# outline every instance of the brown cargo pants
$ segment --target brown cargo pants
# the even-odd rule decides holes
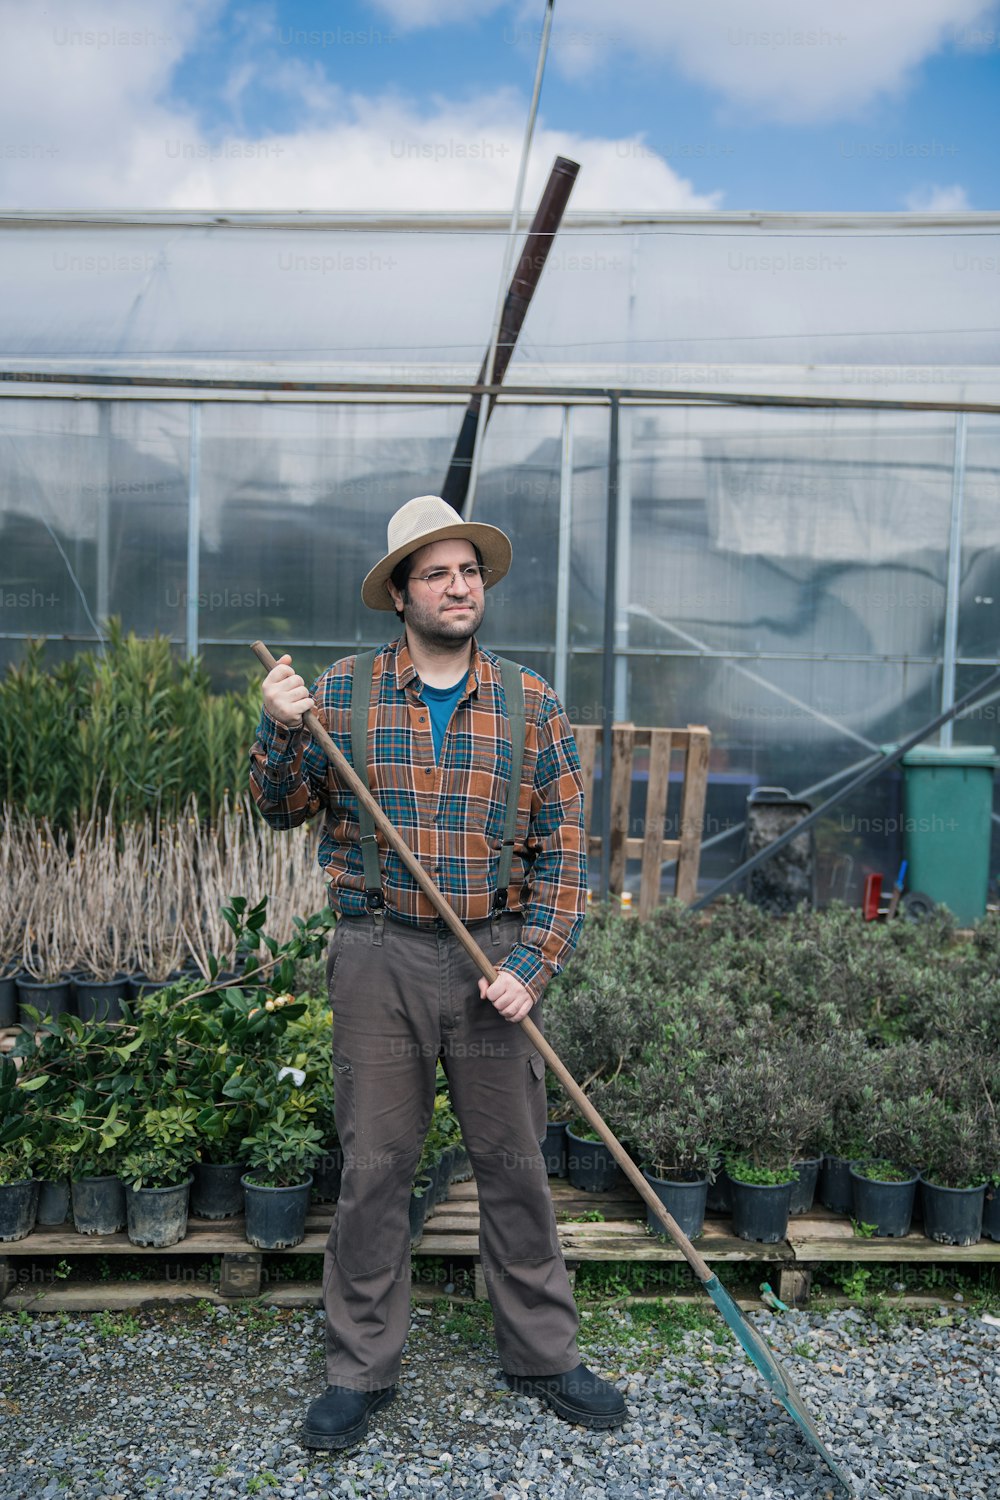
[[[545,1131],[544,1063],[520,1026],[506,1021],[478,994],[478,969],[448,929],[425,929],[365,917],[339,919],[330,941],[326,973],[334,1020],[335,1118],[345,1160],[341,1192],[325,1255],[323,1283],[328,1383],[367,1391],[395,1384],[410,1319],[409,1201],[414,1173],[433,1109],[436,1063],[441,1058],[476,1178],[480,1205],[480,1259],[492,1307],[502,1368],[520,1375],[554,1375],[576,1367],[578,1317],[556,1231],[554,1211],[539,1143]],[[470,928],[493,963],[498,965],[520,935],[520,917],[507,914]]]

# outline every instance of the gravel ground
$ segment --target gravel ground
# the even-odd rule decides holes
[[[586,1500],[676,1496],[812,1500],[844,1494],[711,1309],[663,1313],[625,1309],[584,1314],[584,1357],[624,1391],[631,1415],[624,1429],[597,1434],[563,1423],[538,1401],[513,1394],[502,1383],[487,1320],[474,1305],[415,1306],[398,1399],[375,1418],[364,1446],[346,1455],[311,1454],[297,1440],[304,1407],[323,1386],[321,1313],[201,1305],[89,1316],[4,1315],[0,1332],[0,1500],[129,1500],[133,1497],[299,1497],[475,1496],[483,1500]],[[993,1498],[1000,1493],[1000,1331],[972,1315],[881,1328],[860,1310],[750,1314],[785,1364],[832,1451],[857,1478],[858,1496]]]

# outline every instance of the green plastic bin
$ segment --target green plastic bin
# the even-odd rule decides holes
[[[962,926],[971,925],[985,913],[988,889],[994,773],[998,758],[993,747],[958,747],[918,746],[903,756],[904,798],[904,850],[907,861],[906,888],[920,891],[951,910]]]

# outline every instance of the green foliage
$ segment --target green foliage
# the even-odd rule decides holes
[[[854,1163],[853,1167],[858,1175],[875,1182],[906,1182],[913,1176],[913,1171],[897,1165],[894,1161],[884,1158],[866,1158]]]
[[[37,1159],[31,1143],[25,1136],[4,1147],[0,1147],[0,1186],[16,1184],[35,1178]]]
[[[123,631],[119,618],[109,619],[104,652],[82,652],[48,670],[43,666],[45,642],[28,641],[23,662],[0,679],[0,798],[30,817],[48,818],[54,827],[71,828],[74,818],[114,806],[119,819],[128,820],[150,812],[177,814],[191,794],[196,795],[201,816],[215,818],[222,806],[224,793],[245,783],[247,756],[259,719],[259,668],[248,663],[244,691],[213,696],[201,658],[193,661],[176,652],[167,636],[140,637]]]
[[[796,1173],[790,1168],[770,1168],[758,1166],[744,1158],[730,1155],[726,1160],[726,1171],[733,1180],[750,1185],[765,1186],[777,1186],[793,1181]]]
[[[142,1113],[140,1126],[124,1157],[120,1171],[123,1181],[135,1189],[146,1187],[160,1188],[177,1185],[185,1181],[198,1156],[197,1110],[192,1105],[168,1105],[162,1109],[147,1109]]]
[[[254,1130],[241,1140],[241,1155],[253,1173],[255,1181],[265,1186],[284,1187],[297,1185],[305,1181],[312,1161],[322,1153],[323,1143],[319,1132],[309,1118],[308,1105],[303,1098],[290,1095],[285,1102],[276,1105],[258,1121]]]
[[[0,1150],[31,1149],[36,1175],[75,1176],[120,1172],[135,1185],[165,1186],[184,1179],[195,1160],[235,1160],[250,1151],[250,1161],[278,1178],[302,1167],[327,1144],[316,1125],[322,1109],[333,1110],[327,997],[296,997],[275,987],[287,984],[300,960],[314,957],[325,945],[331,917],[328,911],[296,924],[296,936],[280,946],[265,933],[266,902],[249,907],[244,897],[235,897],[226,911],[239,948],[250,955],[246,984],[209,987],[188,979],[124,1006],[121,1023],[86,1022],[67,1014],[20,1034],[13,1057],[0,1059]],[[279,961],[264,975],[256,965],[255,944]],[[325,1026],[325,1053],[318,1038]]]
[[[647,1157],[694,1167],[712,1143],[769,1171],[824,1151],[851,1159],[879,1155],[906,1166],[933,1158],[944,1181],[1000,1176],[1000,922],[993,914],[978,925],[971,940],[959,939],[948,914],[923,923],[864,923],[859,912],[838,905],[819,913],[802,908],[776,919],[738,898],[717,901],[707,922],[668,902],[646,924],[603,910],[589,917],[578,950],[546,994],[545,1032],[615,1132]]]

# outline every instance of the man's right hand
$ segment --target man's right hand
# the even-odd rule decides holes
[[[315,706],[302,678],[292,670],[290,654],[281,657],[263,681],[262,688],[264,706],[272,717],[290,728],[299,728],[303,722],[302,715]]]

